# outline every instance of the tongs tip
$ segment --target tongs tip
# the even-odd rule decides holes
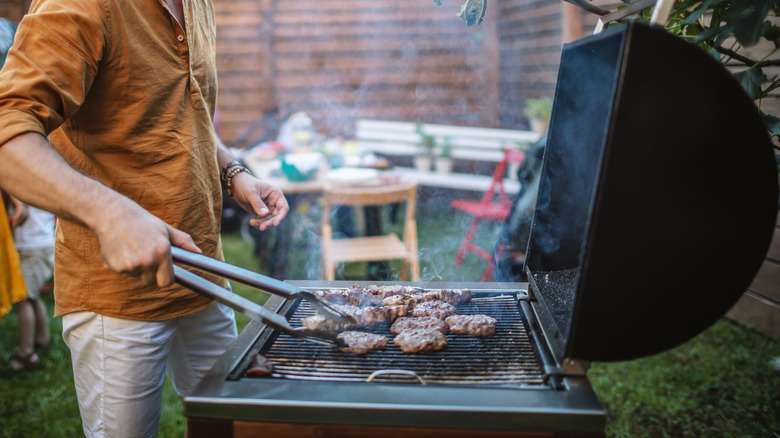
[[[348,347],[348,345],[337,333],[329,331],[316,329],[310,329],[301,327],[299,328],[295,328],[290,334],[308,340],[308,341],[320,344],[333,346],[340,348]]]
[[[355,324],[358,322],[353,315],[348,314],[331,303],[321,299],[315,295],[307,293],[303,294],[303,295],[322,316],[330,320],[345,324]]]

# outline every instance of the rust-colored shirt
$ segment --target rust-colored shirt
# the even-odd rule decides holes
[[[174,227],[189,233],[205,254],[222,259],[219,234],[221,199],[213,118],[216,103],[215,18],[211,0],[184,0],[184,30],[168,9],[165,0],[36,0],[18,27],[14,45],[0,74],[0,145],[25,131],[48,135],[52,144],[72,166],[132,199]],[[72,222],[59,221],[56,238],[55,291],[55,315],[84,310],[136,320],[165,320],[189,314],[208,306],[212,301],[178,286],[163,289],[143,284],[142,280],[109,271],[103,265],[96,236],[89,230]]]

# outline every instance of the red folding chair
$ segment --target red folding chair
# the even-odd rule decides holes
[[[503,222],[508,218],[512,207],[512,202],[505,191],[504,182],[507,167],[511,163],[520,163],[524,158],[524,152],[512,149],[506,149],[502,160],[497,166],[493,174],[490,186],[479,201],[469,200],[454,200],[450,203],[452,208],[463,212],[472,216],[473,218],[454,260],[454,265],[459,266],[468,251],[487,261],[487,265],[482,274],[481,281],[488,281],[492,277],[495,266],[495,257],[499,257],[503,251],[503,243],[500,243],[496,255],[474,244],[474,238],[480,223],[486,221]]]

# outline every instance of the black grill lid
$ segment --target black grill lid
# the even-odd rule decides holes
[[[709,327],[735,303],[757,272],[768,249],[777,211],[777,177],[771,144],[754,105],[728,71],[700,49],[660,29],[632,22],[564,46],[537,203],[525,265],[533,291],[546,313],[546,324],[554,334],[549,340],[557,357],[601,361],[624,360],[654,354],[682,343]]]

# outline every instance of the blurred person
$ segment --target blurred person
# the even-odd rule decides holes
[[[278,225],[290,210],[280,190],[253,177],[218,140],[213,125],[217,88],[215,59],[216,43],[215,15],[211,1],[33,0],[29,13],[21,20],[0,76],[0,186],[24,203],[52,212],[57,216],[54,280],[55,317],[62,316],[63,338],[71,352],[76,390],[85,435],[91,437],[155,437],[160,415],[163,384],[166,372],[179,395],[188,393],[237,336],[233,311],[174,283],[171,245],[223,260],[219,231],[223,188],[243,208],[255,216],[249,223],[261,230]],[[208,275],[209,279],[226,288],[226,280]]]
[[[7,313],[11,311],[13,304],[17,303],[27,298],[27,292],[19,261],[19,257],[13,242],[13,237],[10,224],[11,220],[6,212],[14,212],[14,206],[10,199],[4,191],[0,188],[0,197],[3,201],[0,205],[0,322]]]
[[[35,350],[47,346],[51,341],[48,312],[46,307],[40,296],[41,289],[53,274],[54,256],[54,215],[41,209],[25,205],[12,198],[16,205],[16,213],[11,221],[14,245],[18,253],[22,272],[27,290],[27,298],[18,302],[16,308],[18,320],[19,347],[9,366],[15,370],[27,370],[33,367],[39,360]]]
[[[528,279],[524,269],[527,249],[537,200],[538,190],[547,138],[546,133],[535,143],[531,145],[517,170],[517,179],[520,183],[521,189],[513,200],[512,210],[509,216],[502,225],[494,251],[496,267],[494,271],[494,280],[501,282],[527,282]]]

